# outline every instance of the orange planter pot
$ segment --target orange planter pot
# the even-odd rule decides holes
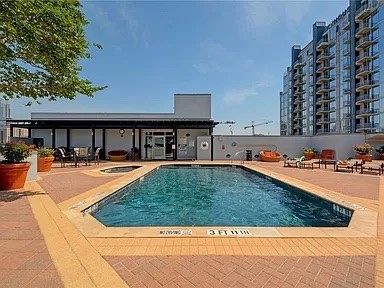
[[[356,154],[356,159],[363,160],[366,162],[372,162],[372,155],[366,154],[367,155]]]
[[[315,158],[315,153],[313,152],[304,152],[305,161],[306,160],[310,160]]]
[[[54,160],[54,157],[52,156],[50,157],[38,157],[37,167],[37,171],[40,172],[49,172],[51,170],[52,164]]]
[[[17,164],[0,164],[0,190],[5,190],[18,189],[23,188],[25,183],[28,172],[29,169],[31,164],[29,163],[19,163]]]

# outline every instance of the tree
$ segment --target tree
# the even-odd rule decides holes
[[[0,0],[0,93],[6,99],[28,97],[37,100],[45,98],[52,102],[59,98],[74,99],[78,93],[92,97],[94,93],[107,87],[93,86],[89,80],[80,78],[79,74],[81,70],[79,60],[89,58],[89,43],[86,39],[84,28],[88,22],[82,12],[79,0]],[[98,48],[102,47],[98,44],[94,44]]]

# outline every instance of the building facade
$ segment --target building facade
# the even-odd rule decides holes
[[[0,144],[6,143],[9,139],[8,138],[7,127],[6,120],[10,118],[10,106],[8,102],[0,98]]]
[[[384,132],[384,4],[382,0],[350,0],[349,7],[327,26],[325,22],[317,22],[313,24],[312,30],[313,38],[304,48],[296,45],[291,48],[291,64],[283,75],[283,90],[280,94],[280,135],[296,135],[345,134],[358,132],[371,133]]]
[[[54,148],[61,147],[69,148],[74,147],[90,147],[94,151],[96,147],[101,147],[105,158],[111,150],[129,150],[134,158],[136,153],[140,159],[153,160],[197,159],[197,137],[211,135],[215,124],[211,118],[211,94],[175,94],[174,99],[174,113],[31,113],[31,120],[23,120],[11,119],[7,121],[10,127],[10,137],[20,137],[14,134],[20,129],[24,129],[28,131],[26,138],[32,139],[35,145]],[[212,151],[207,142],[206,148]]]

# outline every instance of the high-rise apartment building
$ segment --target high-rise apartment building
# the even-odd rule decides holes
[[[7,142],[7,132],[6,119],[10,118],[10,104],[0,98],[0,144]]]
[[[384,132],[384,0],[350,0],[349,7],[327,26],[325,22],[317,22],[312,25],[313,39],[303,48],[296,45],[292,47],[291,56],[291,64],[283,75],[283,90],[280,94],[280,135],[307,135],[362,132],[369,133]]]

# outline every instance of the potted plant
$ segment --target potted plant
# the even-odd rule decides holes
[[[376,151],[379,155],[379,159],[381,160],[384,160],[384,146],[379,147],[381,148],[376,149]]]
[[[304,147],[306,148],[303,148],[303,152],[305,159],[306,160],[310,160],[314,158],[315,158],[315,148],[308,147]]]
[[[0,153],[4,159],[0,163],[0,190],[7,190],[23,188],[25,183],[28,171],[30,167],[30,163],[25,161],[31,155],[34,150],[34,145],[29,145],[23,142],[9,142],[0,146]]]
[[[370,153],[373,149],[374,148],[370,145],[371,144],[366,143],[362,144],[354,145],[353,148],[355,150],[356,154],[356,159],[359,159],[364,161],[371,162],[372,160],[372,156]]]
[[[110,161],[123,161],[127,159],[128,151],[124,150],[113,150],[108,152],[108,157]]]
[[[52,164],[54,160],[54,150],[49,148],[41,147],[37,149],[37,154],[38,158],[37,165],[37,171],[40,172],[47,172],[51,170]]]

